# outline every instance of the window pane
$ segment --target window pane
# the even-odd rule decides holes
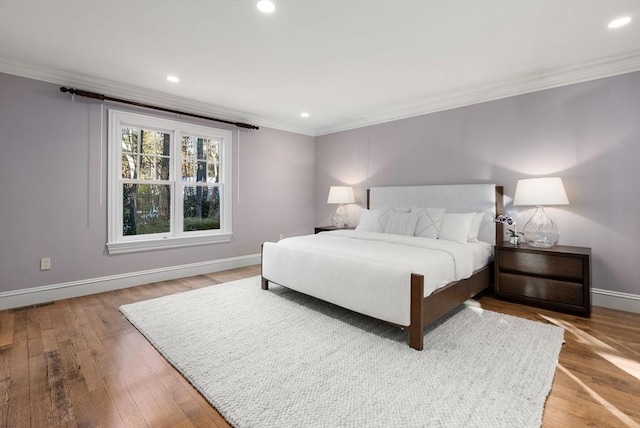
[[[156,164],[156,175],[157,179],[162,180],[169,180],[170,176],[170,158],[166,157],[158,157]]]
[[[219,187],[215,186],[185,186],[184,189],[183,213],[184,219],[183,231],[209,230],[220,229],[220,200]]]
[[[207,180],[209,182],[217,183],[218,181],[218,176],[219,172],[218,163],[208,163],[208,167]]]
[[[154,155],[156,148],[156,142],[160,133],[156,131],[142,129],[141,132],[142,145],[141,148],[141,153],[145,154]]]
[[[208,140],[207,151],[207,159],[208,161],[218,163],[219,159],[219,152],[218,154],[219,146],[219,141],[217,140]]]
[[[188,163],[183,161],[182,164],[182,181],[185,182],[191,182],[195,181],[195,164],[192,162],[188,162]]]
[[[153,158],[146,156],[142,156],[141,159],[140,172],[139,170],[140,177],[138,178],[145,180],[152,180],[155,178],[153,172]]]
[[[125,152],[137,153],[137,148],[138,134],[140,130],[135,128],[123,127],[122,130],[122,151]]]
[[[156,132],[156,145],[155,152],[157,155],[168,156],[170,155],[170,134],[166,133]]]
[[[195,163],[195,151],[196,139],[191,137],[183,136],[182,139],[182,152],[181,169],[182,181],[187,182],[194,182],[196,174]]]
[[[123,235],[128,236],[170,232],[170,201],[171,189],[170,185],[125,184],[123,186]]]
[[[204,182],[206,181],[207,173],[207,162],[205,161],[199,161],[198,160],[196,181],[199,182]]]
[[[196,148],[196,158],[199,159],[205,159],[205,150],[206,142],[207,140],[200,138],[195,138],[196,142],[195,146]]]
[[[208,165],[207,178],[206,182],[212,182],[216,183],[219,182],[219,141],[215,140],[207,140],[207,161]]]
[[[186,136],[182,136],[182,152],[183,160],[193,160],[195,152],[195,139],[191,137]]]
[[[182,139],[182,180],[185,182],[204,182],[215,183],[219,182],[219,141],[203,138],[184,136]]]
[[[131,179],[136,179],[138,170],[136,163],[137,156],[130,154],[123,154],[122,159],[122,178]]]

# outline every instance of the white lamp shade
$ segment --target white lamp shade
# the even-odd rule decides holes
[[[355,203],[355,198],[354,193],[352,187],[344,186],[331,186],[330,189],[327,201],[328,204],[346,204]]]
[[[540,178],[522,179],[518,180],[514,200],[514,205],[527,206],[569,205],[569,202],[563,184],[562,179],[558,177],[549,177],[545,178]]]

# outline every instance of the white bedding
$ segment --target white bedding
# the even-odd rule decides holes
[[[464,245],[472,252],[473,262],[473,268],[474,272],[490,264],[493,259],[493,251],[494,253],[493,245],[489,243],[481,241],[477,241],[473,242],[468,242]]]
[[[425,298],[438,288],[452,282],[470,277],[484,259],[484,266],[489,261],[492,245],[485,242],[471,242],[464,244],[450,241],[359,231],[341,230],[285,239],[277,243],[265,243],[263,249],[263,276],[268,280],[367,315],[401,325],[410,325],[410,273],[424,274],[424,286]]]

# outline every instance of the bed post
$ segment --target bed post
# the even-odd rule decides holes
[[[411,273],[410,317],[410,324],[408,328],[409,342],[410,347],[419,351],[423,350],[423,342],[424,336],[423,329],[424,301],[424,275]]]
[[[263,276],[261,274],[261,288],[264,290],[268,290],[268,285],[269,281]],[[261,272],[262,270],[263,252],[264,248],[264,244],[262,244],[261,247]]]

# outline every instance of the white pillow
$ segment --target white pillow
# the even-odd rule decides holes
[[[479,213],[476,213],[474,218],[471,224],[467,240],[475,242],[479,240],[479,233],[484,215],[483,211]]]
[[[410,213],[410,207],[381,207],[380,210],[379,219],[380,225],[383,230],[386,230],[387,223],[389,219],[389,216],[393,213]]]
[[[437,239],[442,222],[443,217],[446,210],[445,208],[430,208],[412,207],[410,212],[418,214],[414,235],[415,236],[427,238]]]
[[[382,233],[383,231],[379,221],[380,210],[371,210],[363,208],[360,212],[360,217],[359,222],[355,230],[360,231],[371,232],[375,232]]]
[[[402,213],[392,212],[389,216],[386,224],[385,233],[390,234],[402,235],[409,236],[413,236],[415,229],[418,215],[415,213]]]
[[[467,242],[471,225],[477,213],[445,213],[443,218],[442,223],[438,237],[440,239],[463,243]]]

